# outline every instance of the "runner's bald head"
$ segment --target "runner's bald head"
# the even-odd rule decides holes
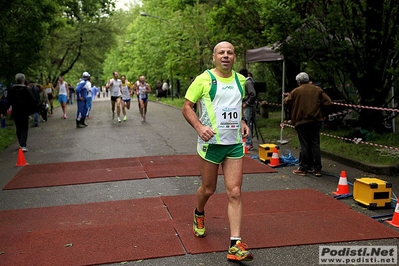
[[[215,54],[218,48],[223,45],[229,45],[231,46],[233,51],[234,51],[234,47],[231,43],[226,41],[222,41],[215,45],[213,52],[213,54]]]

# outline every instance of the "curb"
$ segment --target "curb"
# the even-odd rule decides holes
[[[365,164],[359,161],[349,158],[347,158],[331,153],[321,150],[321,154],[326,157],[333,160],[351,167],[356,168],[363,171],[372,173],[376,174],[392,176],[397,175],[399,174],[399,165],[388,165],[384,166],[380,165]]]

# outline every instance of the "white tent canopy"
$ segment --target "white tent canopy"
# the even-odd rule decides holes
[[[283,63],[282,86],[282,99],[281,103],[282,107],[281,112],[281,123],[283,123],[284,115],[284,104],[285,82],[285,63],[284,56],[278,52],[274,51],[272,47],[265,46],[259,48],[247,50],[246,53],[246,60],[247,66],[249,63],[262,62],[271,62],[282,61]],[[282,139],[283,137],[283,127],[281,126],[280,136],[280,140],[278,142],[281,144],[286,144],[288,141]]]

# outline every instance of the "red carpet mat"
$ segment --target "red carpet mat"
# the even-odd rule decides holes
[[[3,189],[15,189],[45,187],[82,184],[104,182],[126,180],[180,176],[194,176],[199,175],[198,162],[198,155],[172,155],[170,156],[153,156],[133,158],[127,158],[87,161],[30,165],[23,167]],[[269,173],[276,172],[276,170],[258,161],[246,156],[244,160],[243,172],[246,174],[257,173]],[[222,174],[221,168],[219,173]]]
[[[110,263],[179,255],[185,254],[173,226],[173,222],[170,218],[161,198],[131,200],[42,208],[5,211],[0,212],[0,251],[5,253],[0,257],[0,265],[86,265]]]
[[[182,255],[187,253],[196,254],[210,252],[226,251],[229,240],[227,213],[227,199],[225,194],[215,194],[210,200],[206,209],[207,237],[197,239],[192,232],[192,215],[195,204],[195,195],[172,196],[52,207],[4,211],[0,211],[0,251],[5,253],[0,256],[0,265],[80,265],[113,263],[161,257]],[[251,249],[296,245],[329,243],[362,240],[393,238],[399,237],[398,232],[368,217],[351,210],[348,206],[330,197],[311,189],[296,190],[243,192],[244,206],[242,236]]]
[[[243,218],[242,233],[243,241],[247,243],[250,248],[260,248],[299,245],[354,241],[375,239],[394,238],[399,237],[399,232],[393,230],[368,217],[351,210],[348,206],[333,198],[311,189],[302,189],[298,190],[243,192]],[[195,196],[186,195],[174,197],[162,197],[175,223],[175,227],[188,253],[195,254],[220,251],[225,251],[228,244],[229,234],[229,225],[227,217],[227,199],[225,194],[215,194],[209,200],[206,209],[206,217],[207,236],[203,238],[193,237],[192,228],[192,216],[196,201]]]

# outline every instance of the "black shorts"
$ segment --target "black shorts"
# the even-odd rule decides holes
[[[48,94],[48,99],[49,101],[53,99],[53,97],[54,99],[53,94]]]
[[[111,96],[111,101],[116,102],[117,99],[122,97],[120,96]]]

